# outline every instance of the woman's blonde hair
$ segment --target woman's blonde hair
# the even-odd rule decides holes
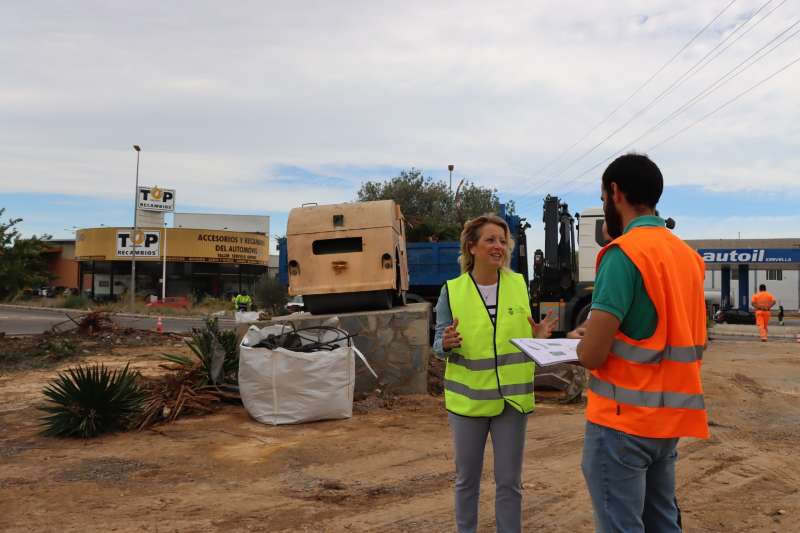
[[[502,228],[506,239],[506,251],[502,268],[508,270],[514,245],[514,241],[510,234],[509,228],[505,220],[493,213],[487,213],[466,222],[460,236],[460,254],[458,259],[462,273],[472,271],[474,264],[474,256],[470,253],[469,248],[477,243],[480,237],[480,229],[487,224],[493,224]]]

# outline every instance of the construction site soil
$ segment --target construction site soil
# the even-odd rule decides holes
[[[370,397],[356,403],[352,419],[273,427],[255,422],[240,405],[225,405],[212,415],[185,418],[141,432],[120,433],[89,440],[60,439],[39,436],[41,389],[56,373],[77,361],[120,367],[127,362],[147,376],[160,373],[158,357],[162,352],[189,354],[178,338],[167,338],[158,346],[108,346],[47,369],[10,370],[0,377],[0,530],[9,532],[52,531],[186,532],[291,531],[336,532],[453,531],[453,457],[451,440],[441,396]],[[703,371],[712,433],[710,440],[683,439],[679,445],[678,495],[687,532],[797,531],[800,520],[800,343],[715,340],[707,352]],[[582,405],[562,405],[542,395],[528,426],[525,452],[523,505],[525,531],[593,532],[592,511],[580,470],[584,422]],[[480,504],[480,531],[494,531],[492,463],[486,460]]]

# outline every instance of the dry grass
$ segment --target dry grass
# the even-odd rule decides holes
[[[135,301],[133,313],[138,314],[168,316],[203,316],[218,312],[223,311],[233,316],[234,306],[232,302],[220,299],[206,298],[200,304],[194,305],[190,304],[188,308],[156,307],[148,307],[145,301]],[[66,297],[61,296],[49,298],[37,296],[26,300],[19,299],[11,302],[15,305],[20,305],[35,308],[65,308]],[[88,309],[110,313],[131,312],[129,302],[125,297],[120,297],[119,301],[98,303],[88,301]]]
[[[139,425],[140,431],[156,424],[173,422],[182,415],[211,413],[222,401],[229,400],[238,401],[238,394],[226,392],[213,385],[207,385],[207,371],[199,363],[192,366],[163,364],[159,365],[169,372],[156,378],[146,379],[143,386],[146,392],[142,421]]]

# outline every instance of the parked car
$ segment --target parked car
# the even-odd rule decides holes
[[[743,310],[736,308],[727,308],[719,310],[715,315],[714,319],[716,323],[741,324],[750,324],[755,325],[756,321],[754,312],[749,310]]]
[[[39,296],[51,298],[56,296],[56,288],[54,287],[43,286],[38,289],[38,294]]]

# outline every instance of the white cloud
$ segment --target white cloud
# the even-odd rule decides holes
[[[0,98],[0,187],[7,192],[38,192],[126,197],[132,186],[134,165],[133,142],[144,145],[142,181],[175,187],[184,201],[197,205],[220,203],[225,207],[284,211],[304,198],[352,199],[359,178],[342,175],[353,187],[302,189],[285,184],[269,186],[279,164],[320,170],[331,166],[422,167],[429,171],[455,162],[458,174],[473,177],[477,183],[527,194],[532,173],[584,134],[635,89],[718,12],[724,3],[663,0],[652,2],[591,2],[569,0],[537,3],[321,2],[136,3],[113,2],[54,4],[20,3],[2,8],[0,64],[5,76]],[[651,154],[678,184],[704,185],[712,190],[797,188],[799,66]],[[551,191],[604,158],[704,88],[788,25],[799,9],[788,3],[712,64],[619,135],[536,192]],[[719,38],[712,32],[702,38],[615,117],[553,167],[556,171],[628,118],[709,50]],[[790,60],[791,42],[665,128],[633,146],[642,150],[697,118]],[[762,2],[738,1],[722,18],[719,26],[727,29]],[[580,186],[595,189],[598,170],[577,181]]]
[[[675,232],[683,239],[732,239],[797,238],[798,234],[797,228],[800,228],[800,215],[790,216],[735,216],[715,218],[705,217],[682,217]]]

